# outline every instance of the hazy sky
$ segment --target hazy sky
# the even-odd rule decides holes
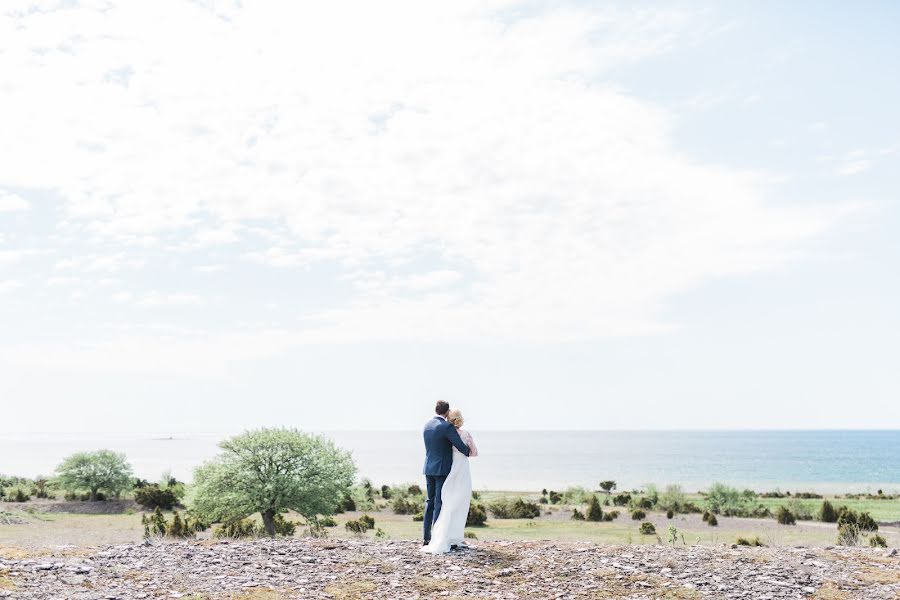
[[[473,429],[518,428],[900,427],[900,42],[895,34],[900,10],[894,2],[582,2],[498,1],[317,3],[157,0],[146,2],[3,0],[0,17],[0,431],[221,431],[278,423],[310,429],[418,427],[439,397],[463,408]]]

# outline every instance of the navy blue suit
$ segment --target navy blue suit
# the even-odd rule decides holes
[[[432,524],[437,521],[441,510],[441,492],[444,482],[452,467],[452,449],[454,445],[459,451],[468,456],[469,450],[454,426],[441,417],[436,416],[426,423],[423,432],[424,441],[426,450],[426,457],[423,472],[426,477],[427,491],[426,506],[424,516],[424,540],[429,541],[431,537]]]

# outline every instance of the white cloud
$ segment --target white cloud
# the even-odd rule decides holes
[[[20,282],[15,280],[5,280],[0,282],[0,294],[4,294],[12,291],[22,287],[24,285]]]
[[[30,205],[25,199],[18,195],[6,191],[0,190],[0,213],[5,212],[25,211],[29,209]]]
[[[221,272],[225,270],[225,266],[221,264],[212,264],[208,265],[200,265],[193,268],[193,271],[200,273],[212,273]]]
[[[0,184],[15,189],[51,189],[61,195],[69,229],[113,250],[58,260],[56,271],[113,273],[146,264],[123,246],[140,240],[190,246],[201,262],[226,260],[210,251],[264,231],[265,244],[235,250],[252,264],[286,268],[326,265],[334,274],[331,285],[355,284],[326,310],[297,315],[316,328],[292,339],[505,337],[551,340],[648,333],[668,328],[658,315],[668,297],[714,277],[774,268],[797,255],[797,244],[826,230],[842,217],[844,209],[812,208],[803,212],[766,202],[768,176],[694,162],[673,145],[674,115],[624,92],[611,78],[612,69],[674,48],[689,25],[682,14],[553,7],[542,13],[508,2],[248,4],[241,8],[161,1],[77,7],[0,18],[0,70],[6,79],[0,128],[12,143],[0,146]],[[131,301],[144,307],[197,303],[198,296],[160,293]]]
[[[136,301],[137,306],[154,308],[159,307],[197,305],[201,303],[201,298],[197,295],[185,293],[161,293],[157,291],[153,291]]]
[[[841,176],[847,176],[859,174],[867,170],[871,167],[871,161],[864,159],[857,160],[852,160],[845,163],[837,169],[837,174]]]

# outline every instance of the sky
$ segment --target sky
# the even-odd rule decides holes
[[[0,431],[215,432],[274,425],[310,429],[410,430],[419,427],[440,397],[463,410],[471,429],[898,428],[900,424],[900,68],[899,6],[891,2],[560,2],[489,0],[306,3],[162,0],[152,2],[4,0],[0,13]]]

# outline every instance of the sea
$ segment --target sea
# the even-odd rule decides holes
[[[660,487],[678,483],[688,492],[703,490],[715,481],[758,491],[873,492],[900,493],[900,430],[848,430],[756,431],[473,431],[480,455],[472,461],[473,484],[479,490],[535,491],[580,486],[595,489],[600,480],[615,480],[619,489],[634,489],[652,482]],[[234,433],[65,433],[0,433],[0,474],[28,476],[49,475],[65,456],[77,451],[105,448],[126,454],[136,476],[156,481],[166,471],[181,480],[190,481],[195,467],[219,453],[218,442]],[[319,432],[353,453],[360,475],[378,484],[422,483],[423,445],[420,431],[329,431]]]

